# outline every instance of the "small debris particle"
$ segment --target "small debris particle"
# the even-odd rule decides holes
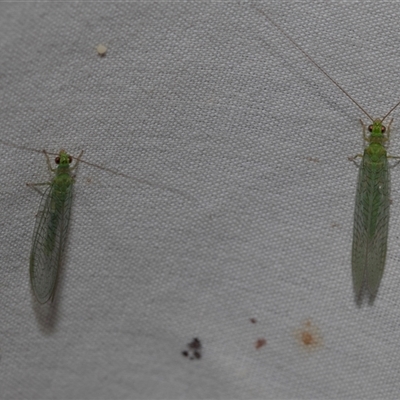
[[[96,48],[98,55],[102,57],[105,56],[107,49],[107,47],[102,44],[99,44]]]
[[[257,319],[255,318],[250,318],[250,322],[254,324],[257,323]]]

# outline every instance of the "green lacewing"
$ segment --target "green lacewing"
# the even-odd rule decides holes
[[[1,144],[23,150],[45,154],[48,167],[53,175],[52,181],[27,185],[32,187],[41,186],[47,186],[42,198],[37,215],[33,236],[33,241],[30,256],[30,279],[33,292],[39,303],[43,304],[54,298],[57,282],[57,277],[59,272],[66,240],[72,202],[72,191],[74,178],[71,173],[81,162],[137,183],[165,190],[190,200],[196,200],[190,195],[181,191],[162,184],[157,184],[141,178],[136,178],[113,169],[89,162],[81,159],[83,150],[78,157],[72,157],[62,149],[55,159],[56,168],[52,168],[49,157],[46,151],[19,145],[0,139]],[[74,166],[69,167],[73,159],[77,160]]]
[[[373,297],[377,293],[383,274],[386,258],[389,221],[390,191],[390,182],[388,158],[400,158],[387,155],[385,143],[389,141],[391,121],[386,129],[382,122],[389,116],[400,103],[399,101],[382,119],[374,119],[321,67],[271,18],[263,11],[257,8],[255,9],[261,14],[276,28],[316,67],[358,107],[373,123],[368,127],[369,135],[366,134],[366,130],[362,120],[363,130],[363,137],[366,143],[363,154],[359,154],[349,159],[353,160],[357,157],[361,157],[356,195],[354,218],[352,252],[352,268],[353,286],[356,296],[360,296],[365,283],[369,292]]]
[[[39,303],[43,304],[54,298],[57,283],[57,279],[60,269],[68,231],[72,201],[72,190],[74,178],[70,173],[78,166],[83,150],[79,155],[74,166],[70,167],[73,158],[62,149],[59,154],[55,159],[57,167],[53,169],[51,165],[50,160],[46,152],[45,153],[49,169],[54,175],[52,181],[43,183],[29,184],[31,186],[47,185],[48,187],[44,193],[37,214],[33,237],[32,247],[30,255],[30,265],[29,269],[31,286],[34,294]]]
[[[30,279],[33,292],[39,303],[43,304],[53,300],[57,284],[57,279],[60,269],[68,231],[72,201],[72,192],[74,177],[71,173],[78,166],[79,162],[85,163],[123,177],[154,186],[145,180],[138,180],[124,174],[80,159],[84,151],[76,158],[76,163],[70,168],[73,157],[61,149],[59,155],[55,158],[56,168],[52,168],[48,154],[44,151],[49,169],[54,175],[50,182],[27,184],[31,186],[48,186],[42,197],[36,219],[30,256]],[[183,195],[180,191],[159,185],[169,191]]]

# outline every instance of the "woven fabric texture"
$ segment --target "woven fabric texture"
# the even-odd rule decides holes
[[[0,280],[0,397],[19,399],[156,399],[399,398],[400,342],[398,323],[400,315],[400,169],[392,168],[391,218],[386,269],[376,301],[355,304],[351,278],[351,245],[357,169],[348,159],[364,149],[359,119],[367,117],[256,10],[264,10],[375,118],[384,115],[400,98],[400,3],[290,1],[257,2],[16,2],[0,4],[1,231]],[[107,169],[81,163],[76,172],[69,236],[55,300],[51,305],[39,306],[31,294],[28,268],[32,233],[41,196],[25,184],[50,180],[43,149],[56,154],[61,148],[76,156],[84,149],[83,159]],[[400,155],[400,109],[393,113],[394,120],[390,154]],[[189,345],[195,337],[201,341],[197,359]],[[95,49],[100,43],[108,48],[103,57]]]

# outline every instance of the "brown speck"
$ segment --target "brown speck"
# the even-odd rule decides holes
[[[250,318],[250,322],[254,324],[258,322],[257,321],[256,318]]]
[[[258,349],[259,349],[267,344],[267,343],[266,339],[262,338],[259,338],[255,343],[255,348]]]
[[[313,162],[317,162],[321,161],[317,158],[307,157],[307,160],[311,162],[311,161]]]

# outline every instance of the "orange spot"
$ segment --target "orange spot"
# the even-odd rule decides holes
[[[308,346],[313,344],[314,340],[313,336],[308,332],[302,332],[302,340],[303,344]]]
[[[308,320],[303,323],[301,328],[295,331],[295,336],[298,342],[302,348],[308,351],[313,351],[323,346],[323,342],[322,337],[320,331],[318,327],[312,324],[310,320]]]

